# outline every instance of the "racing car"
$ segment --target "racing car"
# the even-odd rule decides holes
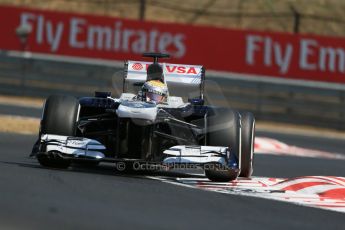
[[[125,61],[123,75],[123,84],[121,96],[117,98],[112,97],[110,92],[95,92],[95,96],[77,98],[72,96],[62,95],[51,95],[46,99],[43,109],[38,139],[34,145],[32,153],[43,167],[68,168],[72,162],[91,162],[96,165],[100,162],[112,162],[115,166],[120,163],[132,168],[139,164],[158,165],[165,169],[178,168],[182,165],[186,166],[193,165],[203,169],[207,178],[213,181],[230,181],[240,177],[251,177],[253,170],[253,148],[255,132],[255,119],[252,113],[246,112],[240,112],[233,109],[207,105],[204,98],[205,70],[204,66],[194,65],[172,64],[158,62],[162,58],[168,58],[169,54],[155,53],[143,53],[144,58],[153,58],[153,62],[141,61]],[[164,94],[164,100],[155,101],[146,96],[155,93],[155,89],[143,92],[143,87],[151,81],[156,81],[155,84],[166,86]],[[180,87],[191,87],[197,91],[195,95],[172,96],[171,89]]]

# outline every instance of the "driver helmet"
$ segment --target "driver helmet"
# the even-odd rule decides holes
[[[152,102],[157,103],[157,104],[166,102],[168,93],[168,90],[167,85],[158,80],[152,80],[144,83],[144,84],[142,87],[142,97],[144,101],[148,102]]]

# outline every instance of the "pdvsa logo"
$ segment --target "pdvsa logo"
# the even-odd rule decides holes
[[[136,70],[142,70],[143,69],[143,65],[140,63],[134,63],[132,66],[133,69]]]

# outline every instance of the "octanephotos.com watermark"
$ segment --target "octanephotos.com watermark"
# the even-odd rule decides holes
[[[199,163],[160,163],[162,164],[157,163],[153,163],[133,162],[116,162],[115,165],[116,170],[120,171],[131,170],[137,171],[154,170],[167,170],[171,169],[192,170],[198,169],[209,170],[227,170],[230,169],[226,166],[214,163],[209,163],[205,164]]]

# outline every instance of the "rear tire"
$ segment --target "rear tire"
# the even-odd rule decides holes
[[[50,134],[68,136],[76,136],[76,122],[78,118],[79,108],[79,102],[76,98],[71,96],[57,95],[52,95],[46,100],[41,121],[40,134]],[[63,158],[57,154],[51,153],[46,154],[38,154],[37,157],[38,160],[41,165],[46,167],[61,168],[68,168],[71,162],[70,160]]]
[[[220,109],[214,110],[215,115],[208,117],[207,122],[208,131],[207,136],[207,146],[226,146],[230,148],[231,154],[236,154],[237,158],[240,154],[241,148],[241,143],[240,139],[241,137],[240,120],[239,113],[236,111],[228,109],[222,109],[218,108]],[[205,170],[206,177],[212,181],[225,182],[233,180],[237,178],[238,173],[233,170],[215,169],[211,169],[209,170]]]
[[[241,148],[242,148],[241,153],[241,169],[240,176],[243,177],[249,177],[251,176],[253,172],[254,156],[254,149],[255,127],[255,119],[253,114],[248,112],[244,112],[246,113],[241,113],[241,120],[242,128],[241,135],[242,139]]]

